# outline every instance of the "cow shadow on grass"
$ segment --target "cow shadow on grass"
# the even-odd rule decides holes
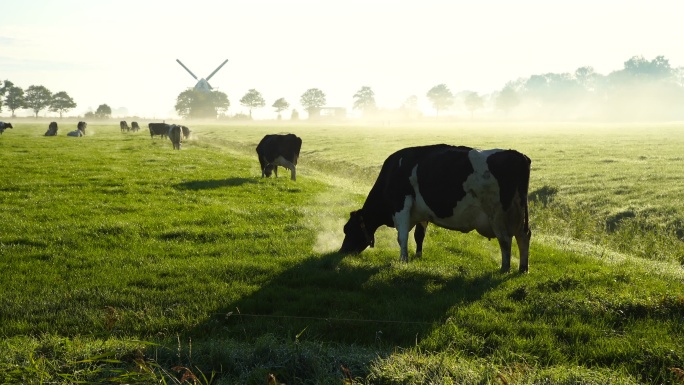
[[[363,255],[347,256],[335,252],[311,255],[302,262],[283,271],[250,294],[228,304],[217,312],[211,319],[194,331],[198,337],[215,336],[252,340],[268,333],[292,341],[304,331],[307,337],[317,340],[367,345],[384,344],[413,346],[418,338],[424,338],[438,325],[447,320],[454,306],[465,306],[478,300],[486,293],[514,275],[489,272],[481,275],[459,274],[459,268],[451,267],[450,273],[416,269],[409,265],[388,263],[384,265],[364,262]],[[226,280],[237,279],[240,273],[232,272],[228,269],[226,273]],[[344,258],[355,258],[349,263],[344,262]]]
[[[202,190],[215,189],[225,187],[233,187],[240,186],[244,184],[254,184],[258,182],[252,178],[232,177],[234,178],[222,179],[206,180],[202,180],[190,181],[176,184],[174,187],[180,190],[190,190],[197,191]]]

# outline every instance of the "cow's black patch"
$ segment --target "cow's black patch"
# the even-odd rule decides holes
[[[469,176],[473,173],[474,169],[468,157],[471,148],[465,147],[449,147],[436,152],[425,158],[418,166],[417,172],[418,188],[428,207],[440,218],[446,218],[453,215],[453,210],[466,194],[463,184]]]
[[[487,164],[490,171],[497,181],[499,186],[500,194],[500,202],[504,210],[508,210],[517,191],[526,206],[529,181],[529,171],[531,162],[528,157],[514,150],[505,150],[494,153],[487,158]]]

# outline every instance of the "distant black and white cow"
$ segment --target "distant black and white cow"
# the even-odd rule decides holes
[[[77,137],[81,137],[86,135],[85,131],[87,126],[87,122],[79,121],[77,125],[77,130],[73,131],[67,133],[67,136]]]
[[[531,160],[525,155],[514,150],[495,149],[482,151],[466,147],[458,147],[441,144],[429,146],[406,148],[393,153],[385,160],[379,175],[362,208],[350,214],[350,218],[344,227],[345,236],[340,253],[359,253],[369,246],[374,247],[374,234],[381,225],[397,228],[401,261],[408,262],[408,244],[409,231],[415,226],[416,258],[421,256],[423,242],[428,222],[452,230],[467,232],[474,230],[488,238],[497,238],[502,254],[502,271],[510,271],[512,237],[516,238],[520,254],[519,272],[528,271],[528,259],[531,234],[528,219],[528,190]]]
[[[57,122],[54,122],[54,121],[50,123],[48,129],[44,135],[45,136],[56,136],[58,131],[58,126]]]
[[[293,134],[269,134],[262,139],[256,148],[262,172],[262,177],[269,177],[273,171],[277,178],[277,167],[281,166],[291,170],[291,179],[296,181],[296,167],[298,160],[302,143],[302,139]]]
[[[182,129],[180,125],[175,125],[175,124],[170,126],[168,132],[168,136],[171,141],[173,145],[173,148],[176,149],[180,150],[181,149],[182,139]]]
[[[131,131],[136,132],[140,130],[140,129],[139,125],[137,121],[133,121],[132,123],[131,121]]]
[[[169,125],[165,123],[149,123],[148,126],[150,133],[152,139],[155,135],[158,135],[162,137],[162,138],[168,135],[168,130],[169,132],[170,125]]]
[[[126,132],[130,131],[130,129],[126,121],[120,121],[120,126],[121,132]]]
[[[13,127],[11,123],[7,123],[0,121],[0,135],[8,128],[13,128]]]

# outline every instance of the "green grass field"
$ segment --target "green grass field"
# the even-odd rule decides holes
[[[354,382],[380,384],[542,384],[602,384],[673,383],[684,381],[684,213],[684,125],[449,123],[374,126],[256,123],[238,125],[190,124],[194,136],[175,152],[169,140],[153,139],[146,133],[121,133],[115,123],[90,123],[86,138],[65,137],[76,122],[61,123],[59,137],[43,137],[48,122],[17,122],[0,137],[0,271],[0,383],[182,383],[265,384],[269,372],[286,384],[343,384],[350,374]],[[500,256],[496,240],[429,227],[423,257],[400,264],[395,229],[381,228],[376,237],[376,247],[356,256],[337,255],[348,213],[361,206],[385,158],[395,150],[409,146],[441,142],[483,148],[515,148],[532,158],[530,195],[532,238],[529,274],[500,274]],[[264,133],[293,132],[304,139],[296,183],[283,168],[278,179],[262,179],[254,149]]]

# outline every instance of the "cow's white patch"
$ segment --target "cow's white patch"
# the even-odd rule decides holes
[[[294,163],[289,161],[282,156],[278,156],[273,162],[272,164],[276,166],[282,166],[291,171],[291,178],[292,180],[296,180],[296,169],[295,165],[297,161],[297,157],[295,157],[294,162]]]

